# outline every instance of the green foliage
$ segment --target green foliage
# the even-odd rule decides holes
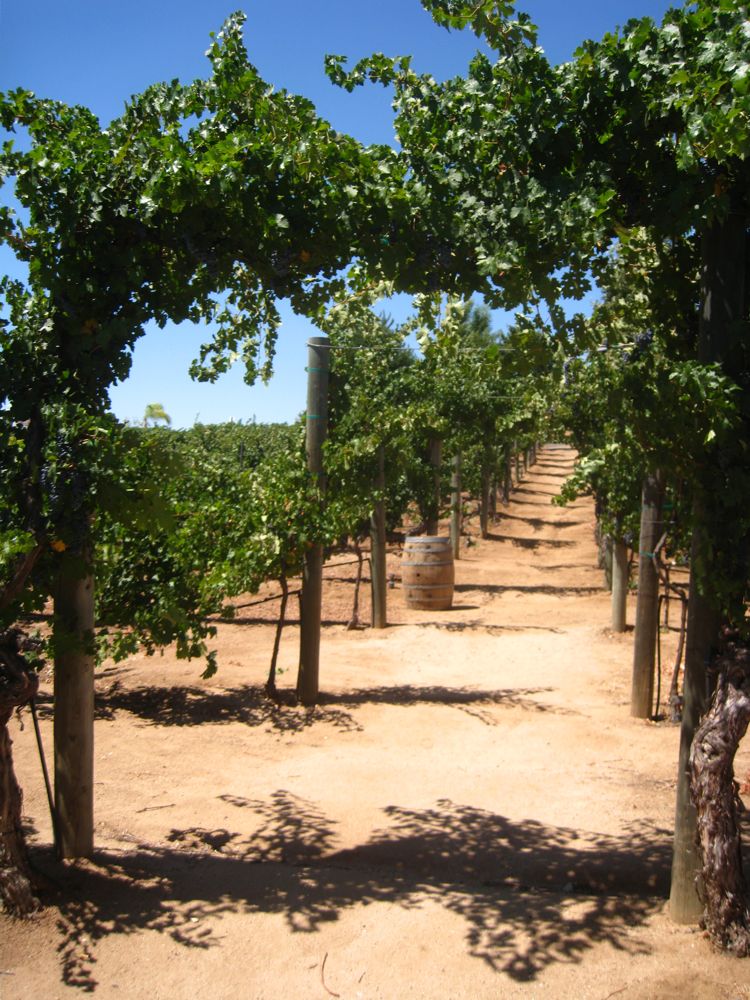
[[[664,329],[658,336],[649,330],[618,344],[608,345],[587,357],[567,362],[559,406],[559,417],[572,433],[572,439],[581,454],[574,474],[564,488],[561,499],[564,503],[583,493],[594,493],[604,530],[616,537],[637,537],[641,484],[647,472],[661,468],[674,489],[689,493],[696,480],[696,470],[733,444],[740,427],[739,388],[717,365],[701,364],[694,360],[674,360],[675,334]],[[637,278],[628,270],[631,282],[628,288],[618,262],[612,262],[612,292],[592,315],[591,324],[625,334],[627,324],[656,318],[650,309],[652,272],[645,272]],[[679,529],[682,536],[692,527],[685,504]]]
[[[138,519],[122,517],[122,507],[108,516],[99,516],[96,523],[97,619],[102,626],[101,652],[120,657],[141,647],[149,651],[176,641],[178,656],[207,656],[205,641],[216,631],[205,619],[223,610],[227,599],[257,589],[264,580],[299,568],[301,542],[291,536],[304,534],[300,496],[307,486],[301,456],[299,427],[228,424],[182,431],[126,429],[127,446],[122,462],[123,488],[137,499]],[[300,517],[296,533],[290,529],[290,521]]]
[[[469,479],[511,440],[531,444],[551,419],[570,426],[583,455],[574,489],[593,488],[618,523],[631,514],[634,479],[657,463],[678,483],[719,475],[711,558],[729,574],[715,589],[735,611],[746,588],[736,561],[750,535],[744,508],[748,411],[745,323],[729,331],[734,367],[704,364],[697,350],[698,248],[709,227],[733,214],[748,221],[748,6],[742,3],[703,0],[669,12],[660,26],[645,18],[581,47],[572,62],[552,68],[539,47],[530,21],[505,0],[424,0],[435,21],[450,29],[470,28],[487,41],[496,58],[478,52],[463,76],[442,83],[413,71],[409,59],[373,56],[347,71],[343,57],[328,58],[330,77],[349,89],[367,80],[393,85],[399,153],[385,146],[366,149],[321,121],[308,101],[271,88],[249,62],[242,40],[242,15],[233,15],[210,44],[208,80],[157,84],[128,101],[122,116],[103,129],[92,113],[19,90],[0,95],[0,124],[10,136],[0,151],[0,178],[22,207],[0,206],[0,237],[28,267],[28,280],[0,284],[0,381],[3,514],[0,551],[6,576],[39,548],[33,584],[6,612],[43,602],[59,560],[76,559],[93,531],[103,567],[102,610],[114,652],[143,641],[149,649],[176,637],[185,656],[205,648],[205,615],[233,593],[297,566],[305,543],[359,530],[378,496],[371,483],[378,451],[387,452],[389,506],[395,511],[427,486],[421,454],[428,433],[467,453]],[[199,431],[185,439],[160,428],[136,439],[107,419],[107,388],[129,370],[131,350],[147,321],[214,320],[218,331],[193,365],[194,377],[211,380],[241,359],[248,381],[269,374],[281,297],[329,331],[333,345],[329,496],[323,505],[304,472],[300,441],[271,455],[243,443],[240,457],[228,431]],[[371,311],[386,288],[416,292],[422,357],[404,351],[404,335]],[[523,309],[506,337],[497,339],[465,301],[478,292],[489,304]],[[606,294],[591,323],[567,317],[559,299],[587,293],[594,276]],[[578,356],[560,393],[561,356]],[[341,272],[354,257],[361,263],[348,281]],[[604,337],[621,350],[596,353]],[[127,607],[145,610],[127,627]],[[634,341],[650,329],[650,345]]]
[[[144,427],[149,426],[149,421],[153,426],[162,423],[171,426],[171,417],[166,412],[162,404],[158,403],[151,403],[146,406],[144,413],[143,423]]]
[[[371,228],[395,154],[371,153],[318,118],[311,102],[270,87],[249,62],[242,42],[242,15],[230,17],[207,51],[212,74],[205,80],[156,84],[127,102],[124,113],[103,129],[92,112],[18,90],[0,95],[0,124],[9,136],[0,149],[0,181],[22,208],[17,213],[9,202],[0,209],[0,238],[29,270],[25,282],[2,280],[0,318],[0,400],[4,429],[5,579],[13,578],[22,555],[41,545],[45,554],[29,580],[34,592],[16,594],[6,613],[41,604],[50,592],[53,557],[72,558],[92,529],[100,548],[100,612],[107,628],[131,627],[109,643],[116,653],[143,641],[149,649],[176,638],[185,656],[197,652],[206,633],[200,619],[229,587],[255,580],[255,571],[242,556],[241,532],[249,526],[236,517],[246,496],[241,479],[209,467],[203,470],[215,501],[195,503],[164,486],[170,479],[152,449],[138,447],[106,417],[109,385],[128,374],[132,349],[147,321],[212,320],[219,328],[192,368],[195,377],[213,380],[238,358],[244,362],[247,382],[268,374],[278,322],[277,298],[288,297],[296,309],[317,317],[332,290],[340,286],[339,271],[358,250],[357,232]],[[134,524],[133,506],[149,511],[156,482],[174,521],[169,530],[156,519],[147,526]],[[216,546],[209,570],[199,535]]]

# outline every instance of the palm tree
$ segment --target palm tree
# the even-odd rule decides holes
[[[167,425],[171,425],[171,417],[166,412],[161,403],[149,403],[145,409],[143,419],[143,426],[148,428],[150,421],[152,426],[155,426],[157,423],[162,422]]]

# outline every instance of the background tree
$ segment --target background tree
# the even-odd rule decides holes
[[[156,425],[160,423],[167,425],[171,425],[171,418],[164,408],[162,404],[158,403],[151,403],[146,406],[143,419],[143,426]]]

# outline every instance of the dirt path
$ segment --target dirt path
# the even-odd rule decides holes
[[[608,634],[609,600],[596,565],[592,506],[586,499],[562,510],[549,504],[573,461],[568,448],[547,447],[484,543],[473,537],[458,563],[455,609],[433,614],[403,608],[399,583],[390,593],[390,629],[345,631],[352,590],[341,567],[328,587],[320,673],[325,696],[318,710],[274,709],[259,694],[272,646],[271,605],[249,607],[219,632],[220,674],[204,683],[195,667],[170,658],[138,659],[103,671],[99,682],[96,769],[98,852],[93,862],[56,870],[49,857],[50,832],[30,727],[14,731],[17,765],[40,865],[59,881],[40,918],[20,925],[0,917],[0,999],[74,997],[250,1000],[523,998],[750,998],[750,965],[712,954],[700,933],[672,925],[666,915],[678,730],[629,718],[631,637]],[[281,684],[293,685],[296,673],[296,628],[283,639]],[[43,723],[51,744],[49,707]]]

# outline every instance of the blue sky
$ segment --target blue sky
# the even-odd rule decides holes
[[[367,143],[392,141],[390,98],[382,88],[366,87],[350,95],[331,86],[322,70],[325,53],[346,54],[353,61],[374,51],[413,55],[415,68],[445,78],[462,72],[479,42],[472,34],[454,35],[436,27],[417,0],[246,0],[241,6],[239,0],[0,0],[0,91],[22,86],[44,96],[90,107],[104,123],[120,113],[127,98],[155,81],[176,78],[187,80],[206,75],[209,66],[204,56],[211,31],[218,31],[227,15],[240,7],[247,13],[245,36],[250,58],[270,84],[307,96],[334,126]],[[176,426],[227,420],[292,420],[305,407],[305,340],[317,331],[284,307],[274,377],[269,386],[246,387],[236,369],[211,386],[192,383],[186,373],[208,331],[187,325],[149,330],[136,347],[131,375],[126,382],[111,389],[112,410],[123,420],[139,420],[148,402],[161,402]],[[651,16],[659,21],[670,4],[664,0],[521,0],[520,5],[540,27],[540,42],[553,62],[568,60],[581,40],[598,37],[633,17]],[[0,254],[0,269],[14,269],[6,251]],[[404,312],[403,301],[390,310],[398,319]]]

